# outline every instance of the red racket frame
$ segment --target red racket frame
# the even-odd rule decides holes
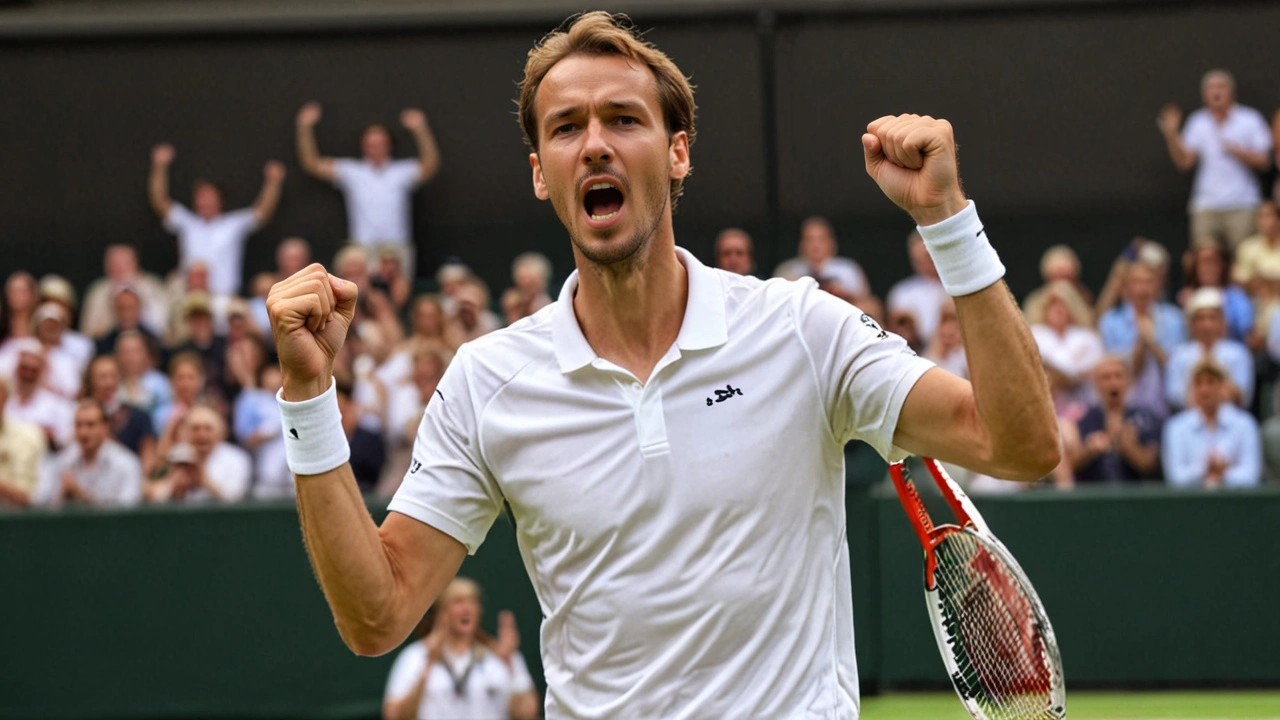
[[[937,461],[931,458],[921,458],[930,474],[957,520],[958,524],[935,525],[903,461],[890,464],[890,472],[899,499],[926,553],[926,588],[932,590],[935,586],[936,557],[935,550],[945,536],[967,526],[986,532],[985,523],[968,498]]]

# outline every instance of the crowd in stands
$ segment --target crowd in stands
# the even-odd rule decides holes
[[[9,273],[0,300],[0,506],[219,502],[290,496],[293,490],[275,398],[280,382],[264,300],[272,285],[314,261],[308,241],[291,237],[278,243],[273,272],[258,274],[242,289],[242,250],[249,235],[269,221],[281,196],[286,170],[277,160],[264,163],[262,190],[251,207],[227,211],[220,188],[203,179],[193,185],[190,209],[170,196],[167,173],[178,153],[165,143],[154,147],[147,196],[164,227],[178,239],[179,265],[164,279],[144,272],[134,247],[113,244],[105,249],[103,275],[80,293],[61,276]],[[1189,211],[1190,249],[1176,262],[1162,243],[1139,237],[1120,250],[1104,285],[1095,294],[1081,279],[1080,261],[1069,246],[1045,251],[1039,268],[1044,284],[1025,298],[1024,311],[1041,354],[1062,428],[1065,458],[1050,480],[1056,486],[1160,479],[1174,486],[1249,486],[1280,475],[1280,425],[1275,388],[1280,362],[1280,184],[1276,177],[1280,112],[1269,126],[1260,112],[1236,103],[1230,74],[1214,70],[1202,82],[1204,106],[1185,119],[1173,105],[1161,110],[1156,121],[1175,167],[1195,173]],[[512,259],[511,285],[495,298],[485,282],[458,260],[444,263],[434,275],[439,291],[415,296],[410,194],[439,169],[439,153],[425,114],[409,108],[399,118],[418,146],[416,158],[394,160],[387,128],[375,124],[364,131],[359,158],[322,157],[313,134],[322,109],[310,102],[297,113],[298,164],[312,177],[335,186],[345,198],[350,239],[327,267],[360,288],[356,319],[333,368],[355,477],[363,492],[393,493],[412,461],[410,451],[422,413],[458,346],[549,306],[552,265],[536,251]],[[905,339],[914,350],[956,375],[968,375],[959,320],[918,234],[907,237],[906,250],[913,272],[878,299],[858,262],[840,253],[832,223],[814,216],[801,225],[798,256],[777,266],[774,276],[795,280],[806,276]],[[752,240],[743,230],[727,229],[717,237],[711,263],[729,272],[756,273]],[[1007,487],[995,478],[965,477],[977,489]]]

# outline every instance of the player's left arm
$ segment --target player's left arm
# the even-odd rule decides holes
[[[867,170],[888,197],[909,213],[923,229],[951,220],[946,226],[955,230],[943,243],[927,242],[955,304],[969,366],[970,382],[934,367],[919,378],[905,400],[895,429],[894,444],[914,454],[931,457],[1000,478],[1032,480],[1047,476],[1060,461],[1059,430],[1039,352],[1027,324],[1003,280],[997,278],[979,288],[966,287],[983,274],[983,267],[966,266],[964,254],[971,249],[974,261],[983,263],[985,234],[980,225],[972,238],[959,233],[967,229],[959,215],[968,212],[977,223],[961,188],[956,161],[956,146],[949,122],[905,114],[872,121],[863,140]],[[925,231],[926,241],[938,234]]]
[[[425,114],[420,110],[411,108],[403,111],[401,115],[401,123],[412,135],[418,150],[419,172],[417,179],[417,183],[424,183],[432,179],[438,171],[440,166],[440,154],[437,142],[431,130]]]

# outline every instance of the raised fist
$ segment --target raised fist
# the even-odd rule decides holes
[[[890,200],[905,210],[922,226],[935,224],[963,210],[968,203],[961,189],[956,158],[956,147],[950,122],[925,116],[901,115],[881,117],[869,124],[862,138],[867,172]]]
[[[305,126],[312,126],[320,121],[322,114],[322,110],[319,103],[312,101],[303,105],[298,114],[297,119],[297,124]]]
[[[1162,107],[1157,117],[1157,125],[1162,133],[1168,136],[1177,134],[1180,128],[1182,119],[1182,112],[1178,105],[1174,103],[1169,103]]]
[[[427,124],[427,120],[425,115],[421,110],[414,108],[410,108],[402,111],[400,118],[401,123],[406,129],[413,130],[417,130],[425,128]]]
[[[170,144],[166,143],[161,143],[153,147],[152,152],[152,160],[153,164],[165,166],[171,164],[176,154],[174,147]]]
[[[356,284],[331,275],[317,262],[272,286],[266,301],[274,339],[280,360],[284,399],[295,402],[318,396],[328,390],[332,379],[334,357],[341,348],[354,316],[357,298]]]
[[[282,162],[272,160],[265,163],[263,172],[265,180],[269,182],[282,182],[286,175],[286,169]]]

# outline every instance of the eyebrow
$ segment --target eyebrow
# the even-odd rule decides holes
[[[603,103],[603,107],[607,110],[616,111],[633,111],[645,108],[643,103],[637,101],[629,100],[622,101],[614,100]],[[555,122],[582,112],[584,108],[581,104],[564,108],[548,115],[544,120],[544,125],[549,126]]]

